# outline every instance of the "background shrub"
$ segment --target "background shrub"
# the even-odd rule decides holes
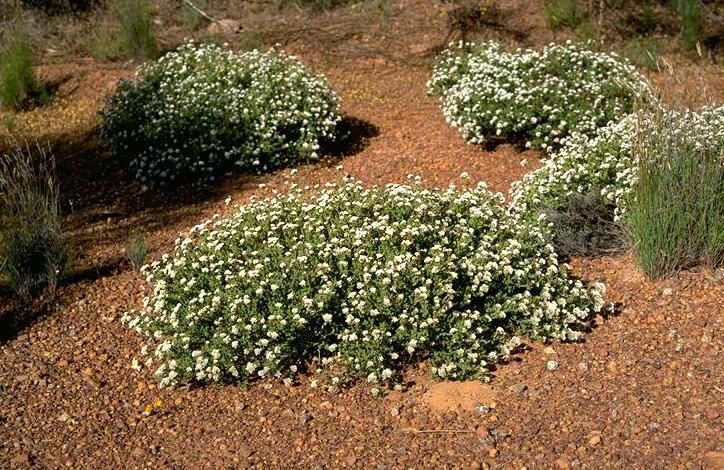
[[[502,195],[489,193],[482,184],[473,189],[440,191],[397,185],[368,189],[349,181],[339,187],[329,186],[316,195],[300,191],[239,207],[235,215],[195,227],[190,238],[178,240],[174,254],[152,264],[147,276],[155,288],[142,311],[124,316],[124,321],[149,339],[142,353],[158,359],[156,374],[163,385],[195,381],[242,381],[265,376],[289,378],[315,358],[321,361],[314,365],[335,385],[357,376],[373,383],[390,383],[405,364],[429,358],[436,378],[485,378],[489,364],[506,357],[518,341],[516,333],[535,339],[573,339],[580,336],[576,329],[591,312],[602,309],[601,286],[590,288],[568,277],[566,266],[560,265],[540,225],[506,215]]]
[[[54,159],[48,150],[38,145],[35,149],[19,148],[10,155],[3,155],[0,164],[0,275],[16,293],[26,300],[46,287],[53,293],[63,272],[67,258],[67,245],[61,229],[57,183],[55,179]]]
[[[653,277],[663,276],[700,264],[719,265],[724,259],[724,107],[706,109],[701,113],[659,113],[651,118],[651,125],[640,126],[634,150],[637,163],[637,180],[633,187],[625,221],[634,242],[634,250],[639,264],[643,271]]]
[[[560,147],[564,139],[576,133],[594,136],[597,130],[610,122],[619,120],[632,111],[635,99],[649,92],[645,82],[630,65],[621,62],[613,55],[591,51],[582,46],[568,42],[562,46],[553,44],[540,51],[531,50],[508,52],[496,43],[462,44],[459,48],[444,52],[428,84],[431,93],[441,98],[443,111],[448,122],[460,130],[465,139],[474,144],[498,139],[525,142],[527,146],[550,150]]]
[[[48,93],[45,87],[37,81],[32,65],[32,52],[25,36],[19,31],[13,31],[4,37],[0,50],[0,105],[13,110],[19,110],[33,104],[45,104],[48,100]]]
[[[336,96],[322,78],[311,75],[300,63],[278,51],[253,51],[238,55],[228,50],[212,45],[197,46],[189,43],[140,70],[135,80],[122,82],[105,109],[102,134],[115,154],[129,157],[131,167],[139,179],[150,184],[162,185],[187,181],[212,181],[215,175],[237,168],[248,171],[264,171],[308,158],[316,158],[320,139],[330,138],[339,119]]]
[[[121,0],[118,5],[116,10],[119,23],[121,27],[121,36],[124,50],[131,57],[142,59],[154,59],[158,57],[159,53],[158,45],[152,31],[152,22],[151,9],[148,0]]]
[[[59,15],[71,13],[84,13],[103,4],[104,0],[20,0],[23,6],[40,10],[51,15]]]

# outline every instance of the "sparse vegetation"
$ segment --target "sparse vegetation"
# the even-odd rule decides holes
[[[53,294],[64,270],[68,254],[67,245],[61,229],[58,188],[55,178],[54,158],[48,149],[38,145],[34,147],[17,148],[11,155],[3,155],[0,161],[0,276],[19,296],[27,301],[36,294],[46,288]]]
[[[148,250],[148,246],[145,238],[141,233],[135,232],[131,234],[131,235],[125,246],[125,250],[126,257],[135,271],[140,271],[145,262],[145,260]]]

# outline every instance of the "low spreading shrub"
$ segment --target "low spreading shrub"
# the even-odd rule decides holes
[[[617,121],[632,111],[636,98],[648,95],[648,87],[632,66],[620,61],[613,55],[591,51],[582,46],[569,42],[562,45],[552,44],[540,51],[532,50],[508,52],[496,43],[464,44],[443,53],[428,84],[431,93],[441,98],[444,115],[449,123],[460,130],[465,139],[473,143],[484,143],[489,140],[500,139],[524,142],[530,147],[553,150],[567,137],[577,133],[593,136],[597,130],[612,121]]]
[[[700,113],[659,113],[651,118],[648,125],[638,133],[634,153],[637,164],[637,174],[624,220],[632,236],[634,251],[642,271],[653,277],[663,276],[700,264],[706,264],[716,267],[724,261],[724,107],[706,109]]]
[[[67,258],[67,245],[61,229],[58,189],[55,179],[54,159],[43,147],[39,146],[35,149],[19,148],[10,155],[3,155],[0,159],[0,277],[18,294],[26,300],[47,287],[53,293],[63,272]]]
[[[141,68],[135,80],[122,82],[105,109],[102,134],[114,153],[129,158],[131,167],[139,179],[149,184],[163,185],[185,181],[212,181],[215,176],[235,168],[248,171],[264,171],[317,156],[320,140],[332,138],[338,120],[336,96],[324,80],[309,73],[298,61],[278,51],[261,52],[253,51],[238,55],[221,47],[188,43],[154,63]]]
[[[603,309],[602,285],[590,287],[570,278],[566,266],[559,263],[541,225],[507,215],[501,194],[493,195],[481,184],[472,189],[425,190],[417,186],[397,185],[368,189],[349,181],[339,186],[329,185],[317,193],[301,190],[239,207],[231,217],[206,222],[192,229],[190,237],[177,240],[175,252],[153,263],[147,273],[154,290],[142,311],[125,315],[123,320],[148,339],[142,351],[163,385],[188,382],[243,381],[268,376],[290,380],[298,370],[312,364],[335,386],[356,377],[378,384],[390,384],[404,365],[429,358],[436,378],[485,378],[489,364],[505,358],[518,343],[518,333],[534,339],[578,339],[577,329],[590,313]]]

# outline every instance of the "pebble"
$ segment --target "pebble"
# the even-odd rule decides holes
[[[528,387],[525,384],[521,383],[517,383],[509,387],[510,388],[508,389],[517,394],[521,394],[526,391]]]
[[[498,450],[495,448],[491,448],[488,452],[489,457],[494,458],[498,455]]]
[[[569,461],[566,457],[559,457],[555,462],[556,467],[563,470],[572,468],[571,467],[571,465]]]
[[[553,371],[557,369],[559,367],[559,363],[555,360],[549,360],[548,362],[547,360],[546,366],[549,371]]]
[[[717,470],[724,469],[724,451],[710,451],[705,454],[703,458],[702,465],[705,470]]]
[[[396,417],[397,416],[400,414],[400,407],[398,406],[391,408],[390,413],[391,415]]]
[[[579,372],[584,373],[588,371],[589,367],[588,362],[584,361],[583,361],[579,363],[578,362],[577,368]]]
[[[589,440],[589,445],[594,446],[598,445],[601,441],[602,439],[600,435],[596,434],[594,434]]]
[[[545,348],[544,348],[543,352],[547,355],[551,355],[556,354],[556,352],[554,348],[549,346]]]
[[[667,296],[672,296],[674,292],[672,288],[666,288],[662,290],[662,295]]]

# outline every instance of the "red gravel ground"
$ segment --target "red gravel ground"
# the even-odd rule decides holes
[[[407,174],[421,175],[430,186],[446,186],[464,171],[501,192],[526,172],[521,160],[537,166],[540,156],[504,145],[488,151],[465,144],[457,132],[445,123],[437,103],[424,92],[430,68],[421,57],[445,35],[437,3],[400,2],[399,29],[412,32],[395,44],[376,37],[377,56],[360,45],[363,55],[346,53],[349,41],[322,54],[312,40],[287,45],[326,76],[339,93],[356,138],[343,151],[345,157],[264,176],[229,176],[219,185],[189,194],[145,192],[124,174],[121,165],[95,146],[92,133],[58,156],[67,227],[75,245],[75,265],[58,294],[56,309],[25,326],[9,320],[22,313],[8,294],[0,294],[0,314],[5,328],[0,345],[0,466],[4,468],[458,468],[590,468],[724,468],[724,370],[722,366],[724,315],[724,271],[701,270],[658,282],[643,278],[629,254],[573,261],[575,271],[584,278],[606,281],[608,299],[618,304],[616,315],[598,319],[585,341],[575,344],[532,344],[494,371],[490,384],[437,384],[429,379],[424,364],[406,373],[406,389],[375,399],[363,383],[333,394],[312,386],[314,377],[303,377],[291,387],[267,380],[247,386],[194,386],[159,390],[149,373],[136,373],[129,367],[140,347],[140,338],[118,321],[124,312],[138,307],[149,288],[123,259],[123,245],[131,231],[141,229],[147,232],[153,258],[170,249],[179,233],[225,208],[223,200],[229,194],[237,204],[291,182],[314,185],[350,174],[372,185],[404,180]],[[79,90],[67,98],[100,106],[100,97]],[[93,88],[99,77],[78,66],[82,86]],[[541,19],[534,15],[511,20],[538,27]],[[102,69],[107,79],[128,74],[128,70]],[[715,93],[720,70],[706,69]],[[553,359],[559,366],[551,371],[545,365]],[[539,42],[549,39],[542,33],[532,38]]]

